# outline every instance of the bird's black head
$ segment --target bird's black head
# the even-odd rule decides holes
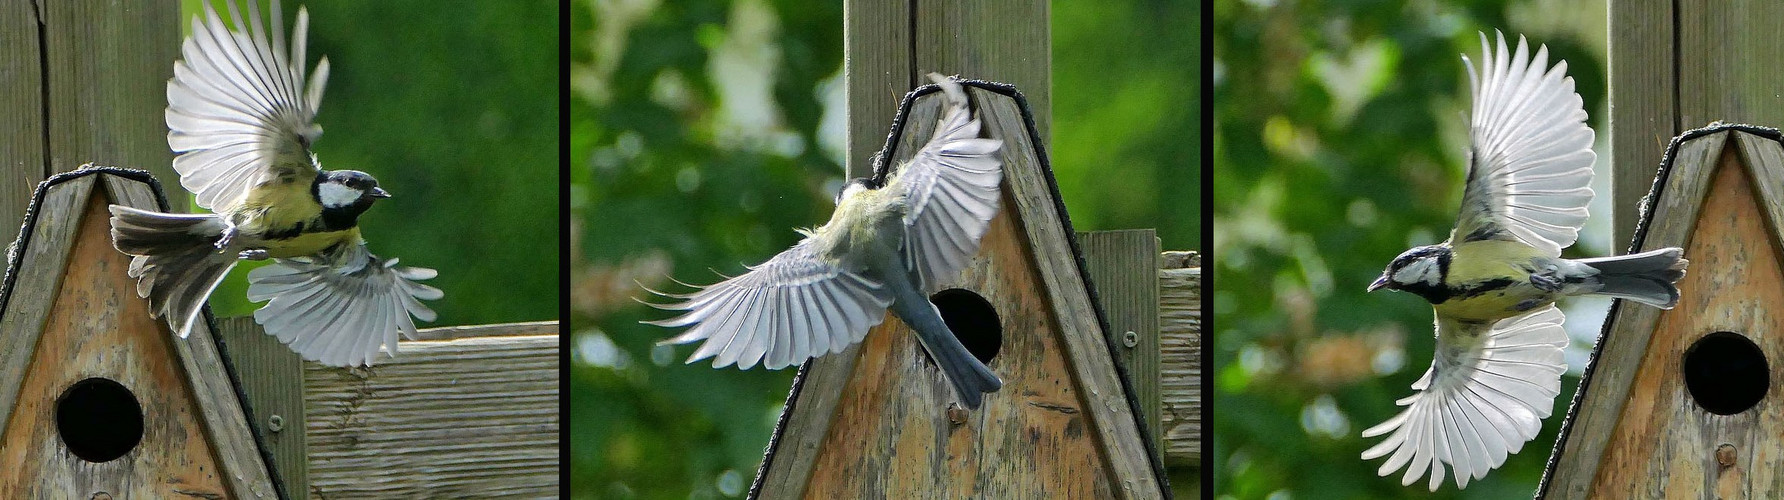
[[[1450,248],[1445,245],[1427,245],[1413,248],[1399,255],[1392,261],[1379,278],[1369,285],[1368,292],[1380,289],[1401,290],[1426,295],[1424,292],[1443,288],[1443,279],[1448,273],[1451,256]]]
[[[326,172],[318,176],[312,188],[312,193],[323,208],[323,216],[330,227],[349,227],[353,225],[358,215],[366,211],[377,199],[390,197],[389,193],[378,186],[378,180],[363,172],[348,170]]]
[[[849,180],[838,193],[835,199],[836,205],[841,205],[843,201],[862,191],[877,189],[881,186],[874,182],[873,178],[867,177],[858,177]]]

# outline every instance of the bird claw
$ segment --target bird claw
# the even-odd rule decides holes
[[[267,249],[250,249],[248,250],[244,250],[239,253],[239,258],[246,260],[259,261],[268,259],[269,255]]]
[[[228,224],[221,234],[218,240],[215,244],[215,248],[221,251],[227,248],[232,243],[233,237],[239,232],[234,224]]]

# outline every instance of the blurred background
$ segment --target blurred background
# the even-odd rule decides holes
[[[1524,498],[1533,494],[1609,302],[1603,299],[1562,302],[1572,342],[1560,396],[1540,435],[1500,468],[1459,493],[1449,477],[1438,493],[1428,493],[1422,482],[1400,487],[1400,475],[1376,476],[1383,459],[1364,462],[1359,455],[1381,439],[1362,439],[1359,432],[1390,418],[1433,358],[1432,309],[1411,294],[1365,294],[1364,289],[1400,251],[1447,238],[1461,199],[1470,90],[1461,55],[1480,61],[1479,33],[1502,29],[1514,45],[1518,33],[1550,48],[1551,60],[1565,59],[1597,134],[1598,161],[1592,217],[1568,257],[1607,255],[1611,251],[1605,122],[1607,12],[1603,0],[1297,2],[1219,0],[1214,3],[1214,274],[1215,450],[1210,462],[1218,496],[1237,499]]]
[[[796,370],[714,370],[709,363],[681,364],[694,348],[653,347],[678,331],[638,324],[639,320],[667,317],[634,301],[645,297],[638,284],[660,289],[672,278],[704,285],[766,259],[798,241],[792,228],[819,225],[828,219],[834,196],[844,182],[843,3],[784,0],[574,0],[571,4],[570,63],[571,299],[570,473],[575,498],[730,498],[747,493]],[[1051,4],[1053,135],[1048,153],[1076,230],[1155,228],[1166,249],[1200,249],[1200,5],[1160,0],[1122,3],[1058,2]],[[1171,478],[1177,491],[1197,491],[1197,470],[1177,470]]]
[[[427,303],[438,313],[438,321],[419,327],[558,319],[560,282],[559,83],[560,48],[559,7],[552,1],[393,0],[366,2],[335,0],[286,0],[282,5],[288,30],[300,5],[310,14],[307,72],[325,55],[332,67],[317,121],[326,131],[313,147],[324,168],[361,170],[371,174],[393,195],[359,219],[371,252],[406,264],[438,269],[440,275],[428,283],[445,291],[445,298]],[[246,275],[257,263],[242,263],[212,296],[211,307],[218,317],[249,315],[262,304],[246,302]],[[201,0],[182,1],[182,38],[190,33],[191,20],[204,12]],[[170,179],[162,179],[173,200],[181,193]],[[221,1],[213,3],[225,19],[228,15]]]

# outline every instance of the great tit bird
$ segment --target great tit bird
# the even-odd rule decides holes
[[[356,220],[377,200],[390,196],[370,174],[350,170],[324,171],[309,148],[322,132],[313,122],[329,69],[324,57],[307,80],[303,70],[308,15],[300,8],[287,52],[278,0],[271,2],[270,38],[255,1],[248,2],[246,23],[232,0],[226,4],[236,32],[228,29],[207,1],[202,22],[195,18],[168,86],[165,116],[180,182],[210,214],[157,213],[111,204],[113,246],[133,257],[127,274],[138,279],[137,294],[149,299],[153,316],[167,318],[180,337],[187,337],[204,301],[240,259],[274,261],[249,273],[249,300],[269,302],[253,314],[264,329],[306,359],[336,366],[369,365],[381,348],[395,356],[398,332],[412,339],[417,333],[412,317],[432,322],[436,314],[419,301],[441,298],[441,290],[415,282],[436,276],[433,269],[397,266],[397,260],[377,257],[367,250]]]
[[[956,82],[931,73],[949,101],[931,140],[908,162],[893,170],[882,186],[869,179],[855,179],[847,185],[829,222],[813,230],[800,230],[804,240],[741,275],[687,294],[655,293],[683,301],[654,307],[688,312],[672,319],[645,322],[666,327],[693,327],[662,344],[679,344],[705,340],[687,363],[713,356],[715,368],[733,364],[745,370],[760,362],[768,369],[783,368],[826,353],[838,353],[860,340],[891,311],[910,326],[968,408],[978,408],[983,394],[997,391],[1003,383],[956,339],[927,295],[969,263],[999,206],[1001,177],[1000,140],[979,137],[980,121],[970,113],[966,94]]]
[[[1676,285],[1687,263],[1678,247],[1631,255],[1577,260],[1560,258],[1561,250],[1575,243],[1592,197],[1593,131],[1585,124],[1586,112],[1562,61],[1548,69],[1546,45],[1531,56],[1523,38],[1511,54],[1501,33],[1494,50],[1483,33],[1480,74],[1465,55],[1473,95],[1468,172],[1460,216],[1447,242],[1410,249],[1394,259],[1368,290],[1389,289],[1414,293],[1435,307],[1436,349],[1432,367],[1411,387],[1420,392],[1396,402],[1407,409],[1361,434],[1366,438],[1388,434],[1385,440],[1361,454],[1365,460],[1388,456],[1378,473],[1385,476],[1407,466],[1402,482],[1408,486],[1429,469],[1432,492],[1443,482],[1445,463],[1452,467],[1458,489],[1495,468],[1537,435],[1559,392],[1567,336],[1562,326],[1564,316],[1553,303],[1563,296],[1604,295],[1668,309],[1678,302]]]

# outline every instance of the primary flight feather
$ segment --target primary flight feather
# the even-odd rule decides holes
[[[840,352],[863,338],[869,329],[883,321],[888,308],[911,327],[968,408],[978,408],[983,393],[996,392],[1003,382],[961,344],[926,297],[944,280],[958,273],[972,257],[998,208],[1002,175],[999,140],[979,137],[981,128],[959,83],[931,74],[949,100],[931,140],[906,163],[891,171],[883,187],[866,178],[853,180],[838,197],[838,205],[828,224],[803,232],[805,239],[746,273],[689,294],[662,294],[683,301],[658,308],[685,311],[683,315],[649,324],[689,329],[664,344],[703,342],[688,361],[713,358],[715,368],[733,364],[745,370],[759,363],[770,369],[786,367],[823,354]]]
[[[370,365],[380,351],[396,354],[398,336],[415,338],[414,318],[432,322],[436,314],[419,301],[440,299],[442,291],[416,282],[436,276],[432,269],[397,266],[397,260],[377,257],[368,251],[356,222],[374,201],[390,196],[370,174],[350,170],[323,171],[309,148],[322,132],[314,121],[329,69],[325,57],[308,76],[304,71],[308,12],[299,8],[288,47],[278,0],[271,2],[269,23],[263,23],[256,0],[246,4],[246,19],[232,0],[225,3],[233,31],[207,1],[201,19],[195,18],[167,88],[168,144],[177,155],[173,164],[183,186],[212,214],[169,214],[111,205],[113,246],[133,257],[128,275],[138,279],[137,293],[150,300],[153,315],[167,318],[180,337],[188,335],[204,301],[240,259],[274,261],[249,273],[249,300],[269,302],[253,315],[267,332],[307,359],[335,366]]]
[[[1494,45],[1481,33],[1482,59],[1478,68],[1464,56],[1473,93],[1467,179],[1457,224],[1445,243],[1414,248],[1398,256],[1368,290],[1389,289],[1413,293],[1433,304],[1437,345],[1432,366],[1411,388],[1419,392],[1397,402],[1405,411],[1363,433],[1364,437],[1387,436],[1361,455],[1365,459],[1387,457],[1378,472],[1385,476],[1404,468],[1403,485],[1429,474],[1428,488],[1435,492],[1449,468],[1459,489],[1487,474],[1537,435],[1558,394],[1568,338],[1562,325],[1565,317],[1553,303],[1562,296],[1604,295],[1668,309],[1678,302],[1677,282],[1687,263],[1678,247],[1631,255],[1579,260],[1561,258],[1561,250],[1575,243],[1592,197],[1593,131],[1585,124],[1586,112],[1562,61],[1549,68],[1546,46],[1532,54],[1521,37],[1513,53],[1501,33]]]

